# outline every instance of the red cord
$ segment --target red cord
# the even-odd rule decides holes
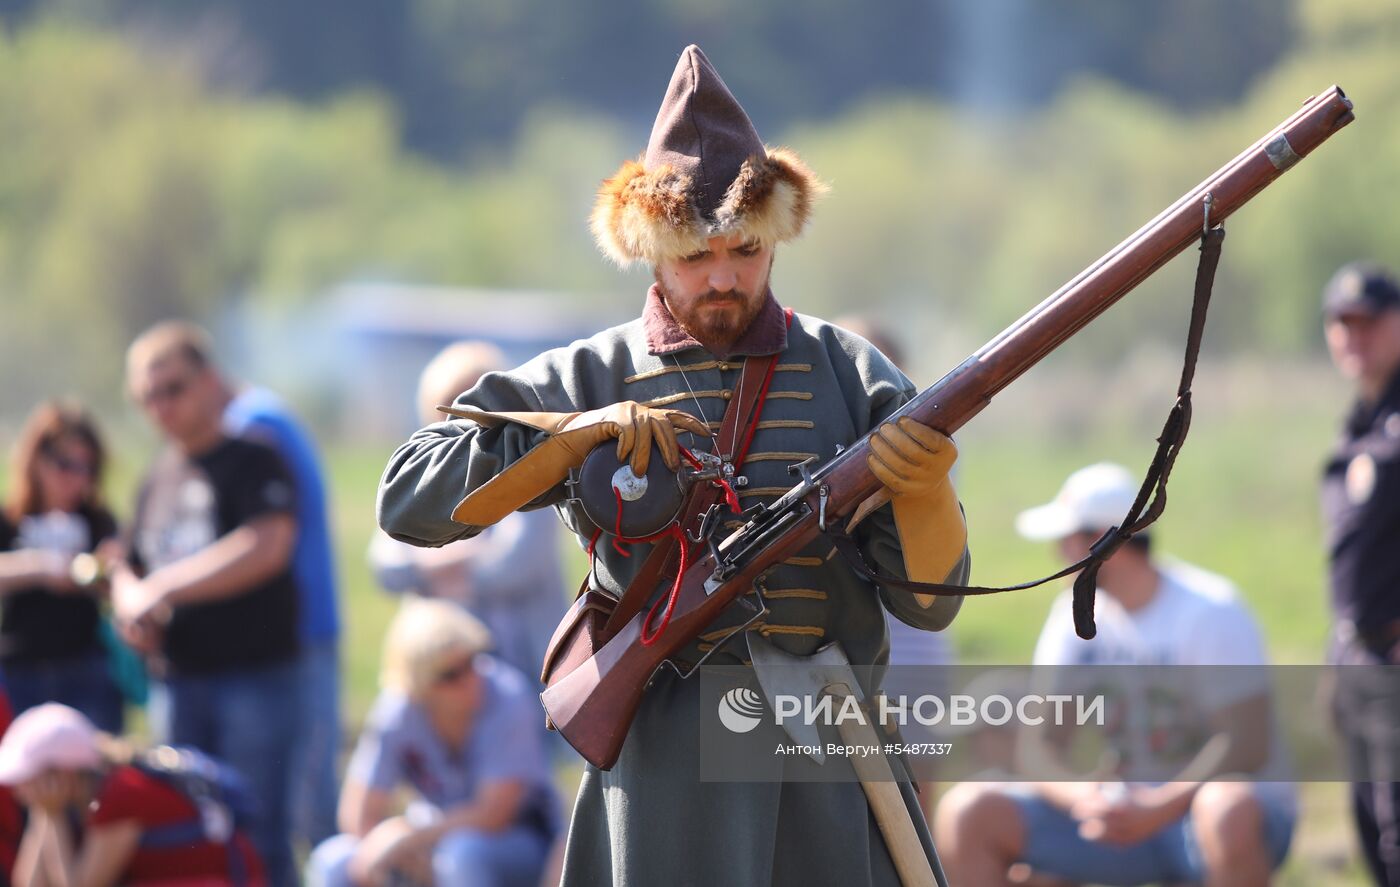
[[[722,479],[717,482],[723,491],[726,503],[734,514],[742,514],[742,508],[737,495],[730,481],[726,479]]]
[[[622,547],[621,541],[623,537],[621,526],[623,503],[620,489],[616,486],[612,487],[614,495],[616,507],[616,517],[614,534],[611,543],[613,547],[621,556],[630,558],[631,554]]]
[[[621,514],[621,506],[620,495],[614,486],[615,498],[619,511],[619,515],[615,534],[614,545],[620,542],[628,545],[654,542],[673,534],[673,530],[678,529],[678,524],[674,521],[664,529],[656,533],[640,537],[627,537],[620,534]],[[631,555],[624,552],[625,557]]]
[[[770,361],[755,409],[754,421],[749,424],[745,440],[734,461],[735,471],[739,470],[742,465],[751,444],[758,425],[758,419],[761,415],[776,368],[777,359]],[[786,324],[790,328],[793,317],[793,313],[791,307],[784,310]]]
[[[679,451],[681,454],[692,467],[698,470],[704,467],[699,459],[687,447],[678,444]]]
[[[688,568],[688,548],[687,541],[679,525],[673,524],[666,533],[675,535],[680,552],[680,560],[676,576],[669,594],[664,598],[658,599],[649,611],[641,627],[640,639],[644,646],[651,646],[664,632],[669,623],[679,596],[683,579]],[[649,629],[663,600],[666,605],[660,623],[654,632]]]

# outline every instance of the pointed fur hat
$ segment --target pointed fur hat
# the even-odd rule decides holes
[[[799,236],[815,199],[826,188],[790,150],[765,147],[748,117],[703,52],[693,44],[682,53],[658,113],[645,155],[627,163],[600,188],[590,224],[601,250],[621,266],[641,260],[650,264],[702,250],[708,238],[739,233],[770,246]]]

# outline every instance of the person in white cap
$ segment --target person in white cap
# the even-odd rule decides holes
[[[17,887],[108,887],[112,885],[202,885],[206,887],[264,887],[266,883],[260,858],[242,826],[245,808],[222,790],[225,783],[211,774],[227,772],[211,759],[166,747],[138,754],[99,730],[79,711],[57,703],[45,703],[18,716],[0,741],[0,785],[10,786],[29,814],[11,881]],[[224,814],[216,825],[214,813]]]
[[[1010,883],[1007,870],[1020,863],[1038,873],[1081,883],[1124,885],[1167,882],[1237,887],[1266,884],[1286,854],[1297,813],[1292,784],[1285,782],[1229,782],[1216,779],[1229,774],[1279,774],[1283,767],[1277,742],[1232,741],[1227,754],[1209,762],[1207,739],[1218,734],[1257,737],[1248,727],[1270,724],[1269,696],[1263,669],[1172,669],[1161,666],[1266,666],[1262,637],[1228,580],[1184,563],[1158,561],[1147,534],[1139,534],[1103,564],[1098,574],[1097,637],[1084,641],[1074,632],[1070,592],[1056,599],[1033,654],[1035,666],[1148,666],[1115,673],[1151,689],[1121,692],[1123,728],[1109,732],[1113,758],[1100,769],[1111,782],[1048,781],[1009,786],[961,783],[939,805],[934,832],[952,882],[990,887]],[[1139,490],[1135,478],[1122,466],[1102,462],[1072,473],[1052,502],[1020,513],[1015,528],[1028,539],[1057,542],[1061,556],[1071,564],[1086,556],[1092,544],[1127,515]],[[1071,775],[1049,749],[1042,749],[1043,779]],[[1063,669],[1049,678],[1064,680]]]

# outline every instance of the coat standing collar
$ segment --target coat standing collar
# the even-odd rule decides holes
[[[777,302],[770,289],[758,314],[749,327],[730,348],[728,353],[714,356],[724,358],[736,356],[757,356],[781,353],[787,347],[787,323],[783,308]],[[654,355],[664,355],[704,346],[682,328],[672,315],[662,299],[658,286],[653,284],[648,292],[642,318],[649,352]]]

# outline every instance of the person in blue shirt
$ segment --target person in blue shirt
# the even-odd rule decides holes
[[[562,575],[560,523],[551,509],[512,513],[471,539],[457,541],[438,548],[419,548],[378,533],[370,544],[369,561],[378,583],[389,593],[408,593],[454,601],[482,621],[493,636],[493,654],[528,675],[538,676],[551,638],[570,601]],[[483,375],[509,367],[505,357],[494,345],[479,341],[461,341],[448,346],[429,363],[420,376],[417,400],[420,421],[427,426],[443,417],[436,406],[453,403],[460,394],[474,387]],[[556,748],[574,758],[563,742],[554,742]]]
[[[292,557],[292,570],[299,594],[300,674],[303,701],[291,802],[296,832],[312,847],[334,834],[338,786],[336,762],[341,739],[338,642],[340,630],[337,583],[323,474],[315,441],[283,400],[268,389],[253,387],[235,388],[227,382],[227,399],[223,415],[225,430],[231,436],[255,439],[279,452],[296,485],[298,535]]]
[[[307,882],[315,887],[374,887],[402,883],[459,887],[536,887],[560,826],[558,800],[538,723],[541,718],[534,681],[488,652],[493,638],[482,623],[457,605],[444,600],[408,598],[389,629],[381,668],[381,690],[348,766],[339,809],[342,833],[319,846],[308,861]],[[396,813],[397,792],[408,787],[413,798],[404,813]]]

